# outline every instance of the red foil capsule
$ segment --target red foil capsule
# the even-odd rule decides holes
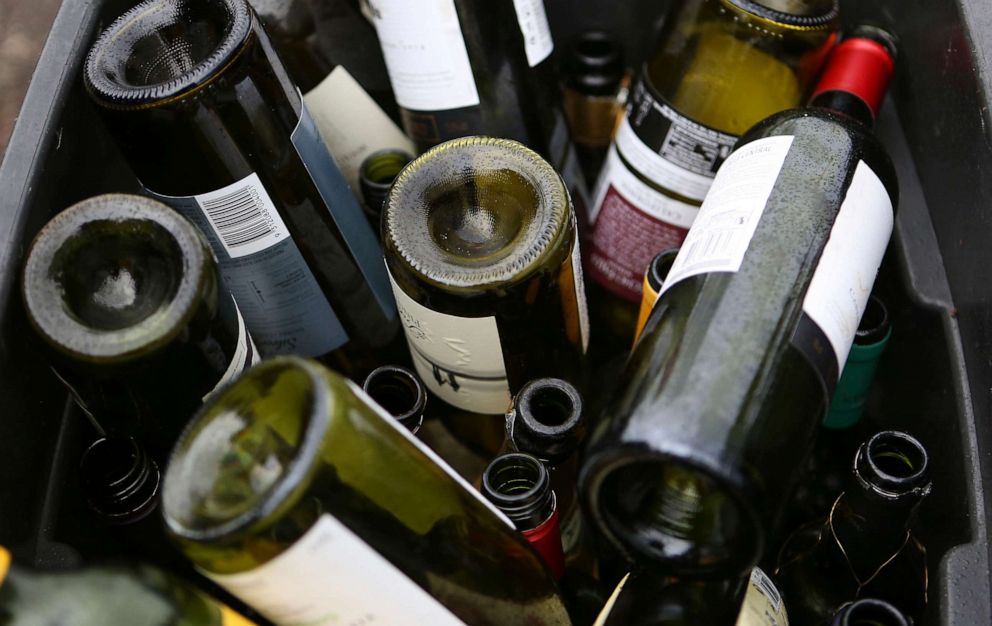
[[[532,530],[526,530],[521,533],[542,557],[557,579],[561,579],[565,572],[565,562],[559,525],[559,513],[556,505],[549,518]]]

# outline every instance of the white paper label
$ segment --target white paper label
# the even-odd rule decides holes
[[[748,586],[736,626],[788,626],[787,613],[779,592],[769,577],[760,568],[754,568],[751,573]]]
[[[278,626],[370,626],[374,624],[428,624],[442,626],[465,625],[457,617],[337,519],[325,514],[289,549],[258,568],[243,573],[222,575],[202,572]]]
[[[228,367],[215,386],[203,399],[205,401],[214,393],[248,369],[260,362],[261,358],[248,330],[240,310],[235,302],[234,306],[237,314],[238,336],[234,352]]]
[[[894,227],[894,212],[892,202],[881,180],[863,161],[857,167],[806,294],[803,306],[804,313],[825,333],[836,354],[840,373],[843,369]]]
[[[343,66],[338,66],[316,87],[304,96],[305,103],[315,120],[321,136],[355,194],[359,193],[359,175],[360,167],[365,158],[376,151],[391,149],[399,149],[412,154],[416,153],[414,145]]]
[[[256,173],[252,173],[243,179],[218,190],[198,195],[194,198],[230,257],[234,259],[257,253],[290,238],[290,234],[269,195]]]
[[[427,308],[415,301],[402,290],[390,276],[400,316],[417,372],[428,388],[447,403],[465,410],[487,414],[504,414],[510,405],[511,398],[497,325],[495,317],[465,318],[437,312]]]
[[[346,382],[356,396],[364,402],[392,427],[437,465],[460,486],[503,521],[508,527],[515,528],[513,522],[501,511],[485,498],[429,447],[403,427],[383,408],[360,387],[351,381],[346,379]]]
[[[585,287],[579,238],[577,234],[576,237],[571,257],[571,262],[575,285],[576,301],[578,309],[578,314],[583,352],[584,354],[588,351],[589,335],[589,320],[587,300]]]
[[[524,37],[527,57],[530,67],[536,66],[548,57],[553,51],[554,47],[552,35],[543,0],[513,0],[521,30]]]
[[[711,188],[674,262],[661,291],[663,293],[679,282],[689,277],[710,272],[738,272],[793,141],[793,136],[777,136],[753,141],[731,155],[718,172]]]
[[[448,110],[478,105],[480,101],[466,47],[460,26],[454,0],[369,0],[390,79],[398,104],[407,109],[418,111]]]

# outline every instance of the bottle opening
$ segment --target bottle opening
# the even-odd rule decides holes
[[[224,68],[226,60],[238,50],[251,29],[251,15],[244,0],[177,0],[170,2],[147,0],[120,17],[101,36],[91,50],[86,62],[85,77],[87,85],[100,102],[109,106],[144,103],[171,97],[197,86]]]
[[[867,481],[877,480],[888,489],[912,487],[927,481],[928,467],[928,456],[922,445],[915,439],[906,434],[887,430],[872,437],[867,444],[867,461],[868,471]]]
[[[470,137],[441,144],[415,160],[403,170],[390,190],[384,210],[383,232],[386,246],[393,247],[410,269],[432,282],[461,287],[483,287],[507,280],[523,280],[527,275],[526,270],[553,244],[568,222],[570,211],[568,194],[555,170],[538,155],[517,142],[501,139]]]
[[[374,153],[365,159],[361,167],[361,173],[362,181],[377,185],[391,185],[395,178],[412,159],[411,155],[401,151],[387,150]]]
[[[643,561],[661,561],[682,571],[693,570],[698,574],[715,573],[727,574],[737,567],[743,571],[759,557],[761,545],[756,523],[722,485],[702,471],[661,459],[626,462],[608,473],[596,490],[594,509],[609,532],[635,559]]]
[[[887,602],[873,599],[863,599],[854,602],[843,608],[833,626],[910,626],[907,618],[897,609]]]
[[[482,482],[482,490],[485,496],[511,519],[522,530],[537,527],[553,513],[553,495],[547,470],[541,461],[527,454],[513,453],[500,456],[493,460],[483,473]]]
[[[163,482],[163,514],[170,529],[180,537],[203,540],[228,533],[266,515],[276,507],[282,505],[319,450],[329,418],[329,398],[322,385],[320,371],[316,366],[298,358],[276,358],[264,362],[249,371],[206,404],[190,424],[175,446]]]
[[[93,509],[113,522],[126,523],[141,520],[156,507],[160,481],[160,472],[155,464],[132,438],[102,438],[93,443],[84,454],[80,467],[89,502]]]
[[[405,368],[394,366],[386,366],[375,369],[366,379],[364,385],[364,391],[384,409],[398,420],[403,420],[422,413],[426,404],[426,392],[423,386],[413,373]]]
[[[118,330],[134,326],[169,306],[176,296],[183,278],[184,258],[179,245],[170,232],[158,224],[147,220],[95,220],[82,225],[78,231],[64,241],[54,257],[49,269],[50,276],[62,294],[64,307],[81,325],[100,330]]]
[[[871,345],[883,340],[889,332],[890,322],[887,308],[881,300],[875,296],[871,296],[868,301],[855,335],[855,343],[859,345]]]
[[[582,402],[577,390],[567,382],[557,379],[539,379],[529,383],[520,391],[517,406],[520,416],[529,428],[541,434],[550,434],[574,428],[581,418]]]
[[[729,4],[766,21],[790,27],[809,28],[830,27],[839,15],[839,8],[837,0],[722,0],[725,4]]]

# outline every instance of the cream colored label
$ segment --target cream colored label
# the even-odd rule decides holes
[[[785,606],[778,590],[768,576],[760,568],[754,568],[751,573],[748,587],[736,626],[788,626],[788,620]]]
[[[368,0],[383,51],[384,59],[398,104],[407,109],[422,111],[448,110],[478,105],[480,101],[454,0]]]
[[[793,136],[776,136],[755,141],[734,152],[721,167],[705,200],[672,266],[661,290],[662,294],[674,285],[691,276],[714,272],[738,272],[793,142]]]
[[[491,316],[475,318],[458,317],[434,311],[415,301],[402,290],[391,276],[390,277],[400,316],[417,372],[428,388],[444,401],[464,410],[487,414],[504,414],[510,405],[511,399],[496,318]]]
[[[376,624],[427,624],[439,626],[455,626],[464,624],[444,606],[338,520],[326,513],[291,547],[270,561],[250,571],[225,575],[203,573],[276,624],[282,626],[362,626]]]
[[[530,66],[534,67],[547,58],[553,51],[554,47],[552,35],[543,0],[513,0],[522,33],[524,37],[527,58]]]
[[[360,167],[365,158],[377,151],[389,149],[399,149],[414,155],[416,151],[414,145],[343,66],[338,66],[317,86],[304,96],[304,100],[316,123],[323,139],[354,193],[359,193],[359,177]]]

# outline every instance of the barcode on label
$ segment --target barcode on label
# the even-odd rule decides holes
[[[773,610],[777,612],[781,606],[781,597],[779,592],[773,583],[763,571],[757,568],[753,568],[751,576],[751,581],[754,587],[764,595],[773,606]]]
[[[253,173],[247,177],[233,184],[213,192],[196,196],[196,200],[231,258],[244,257],[261,251],[289,238],[289,232],[257,174]]]

